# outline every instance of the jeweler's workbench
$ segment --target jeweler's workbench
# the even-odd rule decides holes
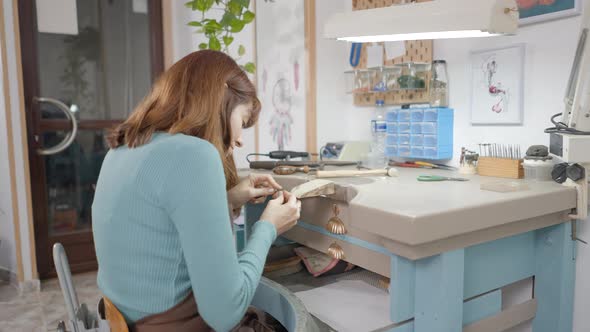
[[[501,331],[533,318],[533,332],[571,331],[575,269],[575,243],[572,239],[572,224],[567,215],[576,207],[576,189],[551,182],[534,182],[481,177],[476,175],[460,175],[447,171],[416,169],[399,169],[399,177],[365,177],[336,179],[336,193],[330,196],[304,199],[299,224],[283,236],[288,239],[325,253],[339,253],[345,260],[390,279],[390,331],[442,332],[467,331]],[[527,302],[502,310],[501,287],[534,276],[534,296]],[[274,176],[286,190],[311,179],[309,175]],[[418,182],[419,175],[438,175],[470,178],[468,182]],[[518,192],[500,192],[482,190],[481,185],[492,182],[510,183],[521,188]],[[265,206],[249,205],[246,210],[247,226],[257,220]],[[336,218],[344,225],[338,228],[325,227],[329,220]]]

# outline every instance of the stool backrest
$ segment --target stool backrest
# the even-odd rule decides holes
[[[127,324],[122,314],[111,301],[107,297],[103,297],[104,308],[105,318],[108,322],[111,330],[111,332],[129,332]]]

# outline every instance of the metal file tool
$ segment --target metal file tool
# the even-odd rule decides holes
[[[484,143],[483,143],[479,144],[478,143],[480,156],[483,157],[506,159],[518,160],[522,158],[521,148],[519,145],[511,144]]]

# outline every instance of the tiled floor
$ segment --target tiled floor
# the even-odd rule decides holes
[[[19,296],[17,289],[9,284],[0,281],[0,332],[37,332],[56,331],[58,322],[67,318],[66,308],[57,278],[41,282],[41,293],[31,293]],[[284,285],[290,290],[295,292],[321,286],[328,282],[332,282],[341,278],[350,278],[368,281],[366,271],[361,273],[351,272],[344,276],[330,276],[326,278],[314,278],[304,272],[288,277],[274,279]],[[94,311],[101,295],[96,283],[96,273],[87,273],[73,276],[75,286],[79,301],[88,305],[89,310]],[[316,323],[322,331],[334,331],[326,325],[316,319]]]
[[[52,280],[41,282],[41,293],[32,293],[19,296],[17,289],[6,283],[0,282],[0,332],[36,332],[55,331],[59,320],[65,320],[67,316],[64,301],[57,279]],[[96,284],[96,273],[87,273],[73,276],[77,294],[80,302],[88,305],[90,310],[93,310],[101,296]]]

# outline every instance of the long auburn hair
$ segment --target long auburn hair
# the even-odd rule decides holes
[[[201,50],[187,55],[162,74],[153,86],[151,91],[134,110],[127,120],[115,128],[108,138],[109,148],[116,148],[123,145],[134,148],[149,142],[153,133],[159,131],[174,134],[180,133],[201,138],[208,141],[215,146],[221,156],[228,190],[238,183],[237,171],[232,154],[228,153],[232,141],[230,122],[231,112],[239,105],[246,104],[251,105],[250,121],[245,125],[246,129],[256,123],[260,110],[260,103],[256,95],[256,89],[245,73],[232,58],[222,52],[207,50]]]

